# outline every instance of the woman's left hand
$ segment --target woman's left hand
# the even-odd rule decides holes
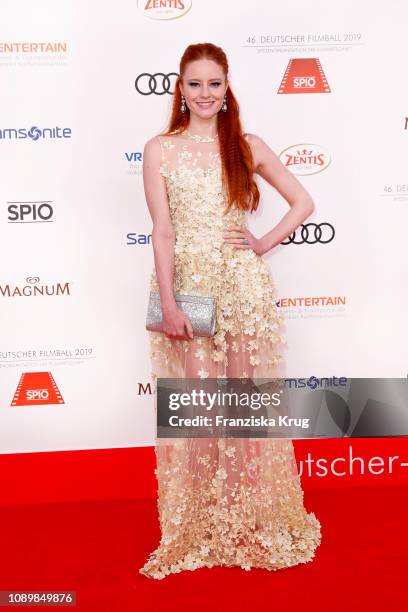
[[[231,244],[238,249],[251,249],[258,255],[263,255],[262,244],[261,239],[257,239],[248,229],[238,225],[232,224],[225,230],[224,235],[224,242]]]

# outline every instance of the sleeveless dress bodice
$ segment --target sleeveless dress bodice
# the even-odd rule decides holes
[[[217,324],[214,339],[217,356],[227,364],[228,343],[225,338],[226,333],[237,336],[242,333],[254,337],[249,339],[252,365],[261,366],[260,348],[256,336],[261,333],[265,340],[275,344],[285,339],[277,333],[281,322],[275,303],[276,297],[271,273],[265,260],[251,249],[239,249],[223,240],[224,231],[233,224],[247,228],[246,212],[234,206],[227,211],[227,199],[221,176],[221,161],[217,142],[196,142],[183,135],[159,136],[162,151],[161,174],[165,179],[170,213],[176,236],[174,250],[175,261],[174,290],[185,294],[214,296],[217,300]],[[273,355],[266,356],[264,365],[268,369],[280,360],[280,355],[275,350]],[[150,290],[159,291],[155,267],[151,273]],[[239,375],[247,376],[247,369],[243,368]],[[262,373],[258,367],[258,377]]]
[[[183,253],[192,256],[198,254],[207,256],[210,262],[217,264],[223,255],[228,256],[232,248],[223,243],[223,232],[231,223],[246,226],[245,212],[237,208],[232,208],[226,213],[227,202],[221,180],[221,162],[219,154],[212,143],[200,143],[200,147],[186,139],[178,140],[170,138],[162,139],[163,159],[160,170],[166,180],[170,211],[176,235],[175,254]]]

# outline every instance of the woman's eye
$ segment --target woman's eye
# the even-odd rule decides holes
[[[215,83],[211,83],[211,86],[215,87],[219,87],[221,84],[221,82],[213,82]],[[199,86],[199,83],[193,82],[189,84],[191,87],[195,87]]]

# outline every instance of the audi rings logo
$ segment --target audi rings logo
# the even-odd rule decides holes
[[[168,74],[160,73],[151,74],[147,73],[142,73],[135,79],[135,87],[138,93],[145,96],[153,94],[158,95],[163,95],[167,93],[173,95],[175,91],[171,89],[172,83],[179,75],[173,72]]]
[[[329,223],[325,222],[320,224],[310,223],[304,224],[280,244],[286,245],[289,244],[315,244],[317,243],[326,244],[330,242],[334,239],[335,233],[334,227]]]

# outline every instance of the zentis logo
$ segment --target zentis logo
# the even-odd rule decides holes
[[[315,174],[324,170],[328,167],[331,161],[331,157],[329,152],[319,145],[307,143],[301,143],[285,148],[279,155],[279,159],[293,174],[302,176]]]
[[[330,93],[331,91],[319,60],[318,58],[302,58],[298,59],[291,59],[287,67],[277,94],[304,93]]]
[[[65,403],[57,386],[51,372],[30,372],[22,374],[10,406],[24,406],[58,404],[63,404]]]
[[[192,4],[192,0],[138,0],[138,8],[144,15],[151,19],[164,20],[176,19],[185,15],[191,8]]]

